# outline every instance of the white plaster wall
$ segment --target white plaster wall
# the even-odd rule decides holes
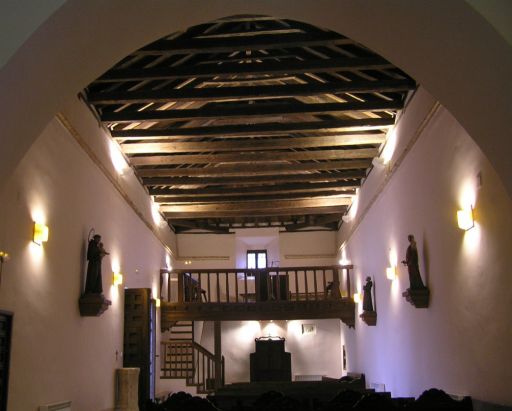
[[[281,233],[279,237],[281,267],[305,266],[320,266],[337,264],[336,245],[336,232],[332,231],[312,231],[308,232],[297,232],[289,233],[285,232]]]
[[[108,410],[114,406],[114,370],[122,366],[124,298],[123,287],[111,287],[112,267],[118,264],[125,277],[125,287],[145,287],[157,291],[159,269],[165,264],[165,249],[66,130],[54,119],[32,147],[7,183],[0,200],[0,249],[8,251],[12,258],[4,265],[0,293],[0,309],[14,312],[14,320],[9,389],[9,410],[33,410],[41,405],[63,400],[71,400],[75,410]],[[88,232],[92,227],[103,236],[105,247],[111,254],[103,259],[103,287],[105,296],[112,301],[112,306],[100,317],[80,317],[78,307],[78,299],[82,290],[86,265],[85,258]],[[32,222],[39,215],[50,228],[49,241],[41,247],[31,242]]]
[[[512,372],[509,366],[512,362],[509,313],[512,306],[512,279],[509,274],[512,258],[509,250],[512,239],[511,201],[496,173],[482,153],[462,128],[446,110],[440,108],[422,133],[410,152],[361,223],[349,238],[350,224],[343,227],[339,239],[347,242],[344,255],[355,265],[356,286],[360,289],[367,275],[374,277],[378,318],[376,327],[368,327],[358,318],[355,330],[344,329],[343,336],[347,344],[349,370],[365,372],[369,383],[383,383],[394,396],[416,396],[429,387],[439,387],[450,393],[471,395],[475,398],[502,404],[512,405]],[[398,279],[392,282],[385,278],[385,270],[393,260],[402,260],[405,255],[408,234],[415,234],[420,256],[420,270],[432,293],[429,309],[414,309],[400,294],[409,286],[407,271],[402,267],[398,268]],[[477,225],[466,233],[456,227],[456,212],[465,197],[472,197]],[[367,191],[379,186],[371,184],[362,186],[361,197],[372,197]],[[407,115],[415,116],[414,111],[409,106]],[[477,176],[480,172],[482,184],[480,189]],[[386,170],[373,170],[377,174]]]
[[[292,379],[296,375],[326,375],[332,377],[341,377],[341,369],[340,321],[334,319],[328,320],[304,320],[282,321],[240,321],[222,322],[222,353],[225,358],[226,370],[225,369],[226,383],[241,382],[248,382],[250,378],[250,353],[255,351],[255,338],[265,336],[282,337],[286,338],[285,345],[286,351],[291,353]],[[302,335],[302,324],[314,324],[317,328],[316,335]],[[212,339],[205,339],[205,345],[212,344]]]
[[[235,245],[235,234],[176,234],[178,254],[180,258],[176,263],[175,268],[189,268],[192,270],[206,268],[235,268],[235,257],[234,253]],[[192,261],[190,265],[185,265],[186,260]]]

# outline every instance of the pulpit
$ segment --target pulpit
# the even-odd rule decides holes
[[[285,339],[278,337],[262,337],[255,339],[255,352],[250,354],[250,378],[251,382],[266,381],[291,381],[291,354],[285,351]]]

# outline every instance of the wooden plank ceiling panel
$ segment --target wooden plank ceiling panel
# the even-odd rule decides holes
[[[234,16],[195,26],[182,33],[174,33],[135,51],[101,76],[84,90],[85,99],[115,140],[166,218],[175,232],[204,231],[223,233],[238,227],[278,226],[290,231],[313,228],[336,230],[354,195],[371,169],[372,159],[378,155],[409,93],[417,87],[414,80],[380,56],[342,35],[301,22],[264,16]]]

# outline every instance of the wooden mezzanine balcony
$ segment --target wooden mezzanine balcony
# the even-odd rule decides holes
[[[161,272],[161,326],[164,331],[177,321],[188,320],[221,321],[264,320],[317,319],[338,318],[351,327],[355,324],[355,303],[351,297],[350,272],[351,266],[330,266],[273,268],[259,269],[212,269],[190,270],[184,269]]]

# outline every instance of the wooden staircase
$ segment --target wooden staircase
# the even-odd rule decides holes
[[[162,362],[161,365],[161,379],[185,379],[187,386],[195,386],[198,394],[210,394],[214,392],[215,363],[213,354],[194,341],[194,326],[193,321],[178,321],[169,329],[170,336],[168,340],[160,342],[162,350],[161,355]],[[223,362],[221,367],[224,368]]]

